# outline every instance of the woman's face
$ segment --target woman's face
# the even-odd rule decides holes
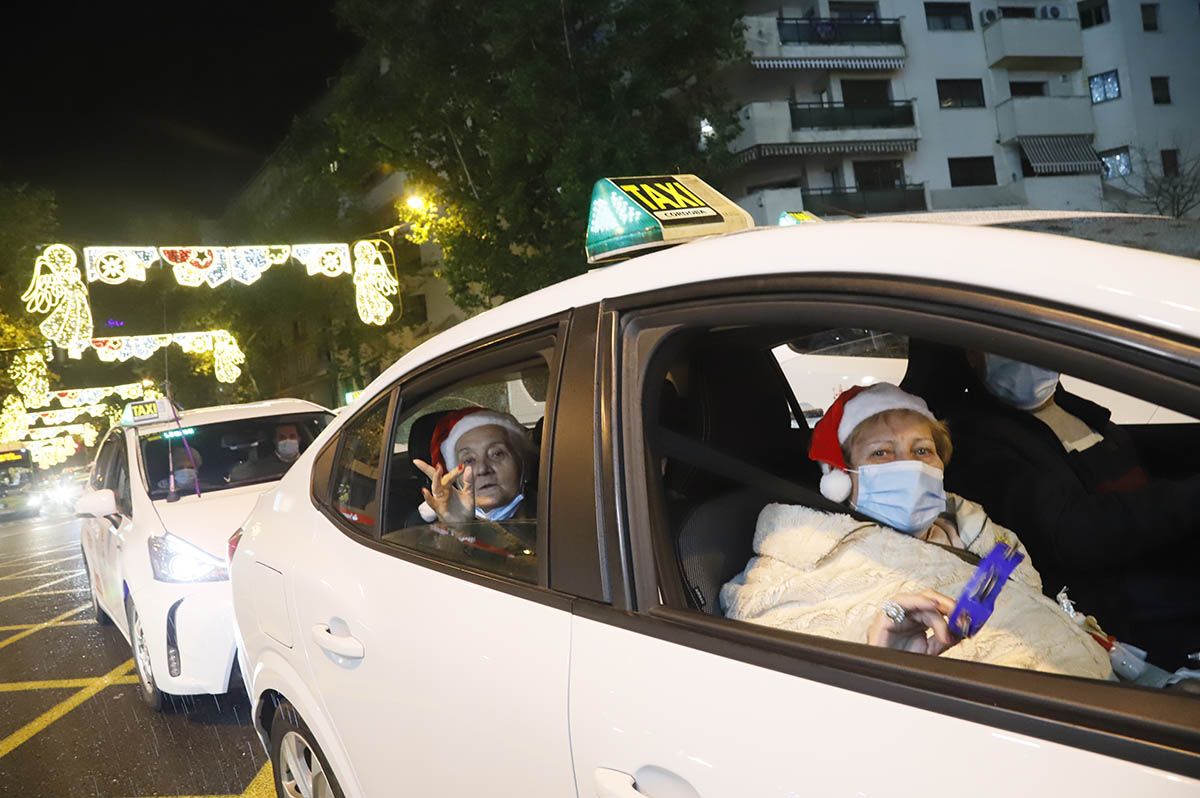
[[[509,444],[505,430],[497,425],[484,425],[464,433],[459,439],[456,451],[458,462],[462,465],[472,467],[476,506],[486,511],[506,505],[516,497],[520,489],[521,475],[521,463]]]
[[[856,469],[862,465],[878,464],[902,460],[918,460],[944,471],[944,464],[937,452],[931,424],[927,418],[913,411],[900,410],[881,413],[866,420],[855,430],[849,442],[849,467]],[[852,490],[850,500],[857,501],[858,477],[856,473],[851,472]]]

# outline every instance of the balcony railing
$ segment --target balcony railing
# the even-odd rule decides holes
[[[897,213],[927,210],[924,188],[922,184],[908,184],[894,188],[862,189],[832,188],[828,189],[806,189],[803,193],[804,209],[818,215],[860,215],[878,213]]]
[[[777,21],[781,44],[824,44],[828,45],[847,44],[902,44],[900,24],[899,19],[858,20],[827,18],[781,18]]]
[[[865,128],[914,127],[914,118],[912,100],[876,105],[855,105],[811,103],[791,103],[791,121],[793,130],[812,128]]]

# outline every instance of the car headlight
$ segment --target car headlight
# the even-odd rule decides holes
[[[228,579],[228,572],[224,563],[218,558],[179,538],[168,533],[158,537],[150,537],[147,542],[154,578],[159,581],[170,582],[198,582],[221,581]]]

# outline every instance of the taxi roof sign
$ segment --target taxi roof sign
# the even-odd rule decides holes
[[[808,211],[785,211],[780,213],[778,218],[777,225],[782,226],[786,226],[812,222],[820,222],[824,220]]]
[[[155,399],[128,403],[122,413],[121,426],[132,427],[174,419],[174,414],[168,398]]]
[[[670,175],[608,178],[598,181],[593,189],[585,248],[588,262],[593,264],[626,257],[636,252],[670,245],[698,237],[753,228],[754,223],[750,214],[694,175]]]

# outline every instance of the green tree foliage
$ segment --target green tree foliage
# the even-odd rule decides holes
[[[325,119],[337,132],[339,150],[390,164],[429,190],[453,222],[434,226],[433,235],[445,251],[444,276],[457,303],[467,308],[485,306],[495,297],[511,298],[583,271],[582,245],[591,188],[600,176],[694,172],[713,178],[728,159],[726,144],[737,131],[736,119],[720,88],[719,69],[743,55],[742,4],[731,0],[638,3],[607,0],[506,0],[472,4],[459,0],[339,0],[337,14],[367,44],[359,67],[341,81],[342,98]],[[699,120],[708,119],[715,132],[707,147],[699,146]]]

